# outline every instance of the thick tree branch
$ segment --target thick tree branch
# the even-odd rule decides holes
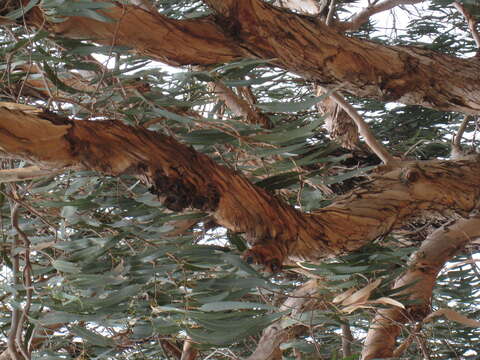
[[[102,22],[83,17],[70,17],[63,22],[56,23],[50,22],[44,17],[41,9],[37,7],[27,14],[29,23],[38,27],[45,27],[50,31],[70,38],[83,39],[88,38],[103,45],[124,45],[133,47],[139,54],[147,55],[173,66],[190,64],[195,65],[210,65],[234,60],[242,56],[243,52],[224,32],[211,18],[207,18],[192,20],[174,20],[153,12],[147,11],[139,7],[130,5],[118,5],[112,1],[112,6],[104,14],[117,22]]]
[[[209,65],[231,61],[243,57],[269,59],[274,64],[316,81],[325,86],[341,86],[342,90],[357,96],[424,106],[447,111],[458,111],[473,115],[480,113],[480,64],[477,59],[462,59],[436,53],[430,50],[415,47],[387,46],[359,39],[344,36],[320,21],[297,15],[270,5],[260,0],[204,0],[217,13],[217,17],[189,20],[171,20],[159,14],[153,14],[134,6],[112,5],[107,14],[119,22],[113,23],[100,22],[82,17],[70,17],[63,22],[55,23],[48,22],[38,7],[27,14],[28,22],[66,37],[85,39],[89,38],[101,44],[131,46],[140,53],[173,65],[192,64]]]
[[[480,194],[480,164],[477,160],[413,162],[392,170],[380,170],[371,180],[327,207],[308,214],[300,212],[279,200],[266,191],[253,185],[245,178],[234,171],[214,163],[210,158],[168,137],[142,128],[128,126],[116,121],[56,121],[57,125],[38,115],[0,108],[0,151],[57,167],[79,165],[108,175],[133,174],[141,178],[153,192],[161,196],[166,207],[178,211],[191,207],[210,212],[219,224],[235,232],[243,232],[254,246],[246,255],[274,270],[278,269],[288,256],[291,260],[306,259],[316,261],[325,257],[354,250],[402,225],[414,216],[451,211],[467,214],[475,208]]]
[[[465,219],[461,219],[451,225],[440,228],[427,237],[419,249],[413,254],[408,271],[395,282],[394,288],[399,288],[410,285],[400,293],[407,296],[409,301],[416,301],[416,305],[410,305],[406,311],[398,307],[393,307],[379,310],[371,326],[366,339],[362,355],[363,360],[392,357],[395,347],[395,339],[400,333],[402,324],[414,321],[421,321],[430,311],[430,300],[437,275],[447,262],[470,242],[480,237],[480,215]]]

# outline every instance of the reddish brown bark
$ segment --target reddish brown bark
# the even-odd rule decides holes
[[[253,185],[241,175],[215,163],[208,157],[168,137],[142,128],[128,126],[116,121],[60,121],[56,117],[56,125],[38,115],[0,108],[0,144],[2,152],[31,160],[45,162],[54,167],[78,165],[110,175],[134,174],[143,179],[153,192],[160,195],[166,207],[176,211],[191,207],[210,212],[218,223],[235,232],[243,232],[254,246],[247,255],[273,270],[278,269],[288,256],[291,260],[306,259],[314,261],[333,255],[354,250],[383,235],[415,216],[420,216],[430,212],[447,212],[456,211],[466,214],[475,208],[480,191],[480,164],[477,159],[460,161],[437,161],[409,163],[398,168],[381,170],[368,182],[329,206],[308,214],[302,213],[279,200],[266,191]]]
[[[81,17],[70,17],[63,22],[53,23],[44,18],[40,9],[36,8],[28,14],[28,22],[63,36],[74,38],[89,38],[100,44],[130,46],[140,53],[173,65],[197,64],[210,65],[231,61],[243,57],[270,59],[275,64],[310,79],[314,79],[324,86],[340,85],[342,90],[357,96],[424,106],[449,111],[458,111],[471,114],[480,114],[480,63],[477,58],[466,59],[449,56],[416,47],[386,46],[372,42],[345,36],[319,21],[285,11],[259,0],[205,0],[207,4],[216,12],[217,16],[191,20],[173,20],[158,14],[153,14],[138,7],[113,5],[106,14],[117,22],[113,23],[101,22]]]

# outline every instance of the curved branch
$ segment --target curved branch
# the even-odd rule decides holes
[[[463,120],[456,134],[453,136],[451,146],[451,158],[454,159],[459,159],[465,156],[465,154],[462,148],[461,144],[461,140],[468,124],[472,119],[472,117],[468,115],[466,115]]]
[[[138,176],[163,200],[165,206],[176,212],[191,207],[211,213],[217,223],[235,232],[243,232],[254,246],[245,255],[273,270],[277,270],[286,259],[317,261],[326,257],[354,250],[402,225],[413,217],[428,213],[455,211],[465,215],[477,207],[477,200],[480,195],[480,162],[476,159],[456,161],[432,161],[404,163],[403,167],[379,170],[370,181],[326,207],[310,213],[303,213],[284,203],[263,189],[255,186],[236,172],[215,163],[208,157],[166,136],[138,127],[129,126],[117,121],[69,121],[65,118],[63,124],[56,118],[57,125],[37,114],[29,114],[0,107],[0,152],[16,155],[32,161],[39,161],[58,168],[77,165],[108,175],[131,174]]]
[[[425,0],[385,0],[383,1],[374,3],[374,4],[365,8],[358,13],[353,16],[349,21],[339,23],[334,25],[340,30],[343,31],[354,31],[358,30],[361,26],[367,22],[372,15],[385,11],[389,10],[401,5],[411,5],[423,2]]]
[[[480,216],[477,215],[467,219],[461,219],[450,225],[440,228],[427,237],[419,249],[412,256],[409,268],[395,283],[394,288],[399,288],[411,285],[399,294],[408,295],[408,301],[415,301],[416,305],[410,305],[406,311],[398,307],[380,309],[372,323],[365,342],[361,360],[392,357],[395,349],[395,339],[400,333],[402,324],[414,321],[421,321],[430,311],[430,300],[437,275],[447,262],[470,242],[480,237]]]
[[[453,6],[460,12],[461,12],[465,19],[466,19],[469,30],[473,38],[478,49],[479,52],[480,48],[480,36],[479,32],[477,28],[478,21],[462,4],[457,1],[453,1]]]

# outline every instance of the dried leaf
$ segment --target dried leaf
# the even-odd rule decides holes
[[[345,299],[342,303],[342,305],[348,306],[349,305],[365,303],[369,298],[373,290],[377,288],[381,283],[381,279],[377,279],[377,280],[352,294],[349,298]]]
[[[356,304],[348,306],[342,309],[341,312],[348,314],[352,313],[353,312],[358,309],[365,308],[369,308],[373,309],[374,307],[366,303],[362,303],[360,304]]]
[[[386,297],[382,297],[380,298],[372,301],[368,301],[368,303],[374,303],[379,304],[390,305],[402,308],[403,309],[405,309],[405,306],[401,303],[398,301],[391,298]]]
[[[342,302],[349,297],[355,292],[355,289],[353,288],[351,288],[336,296],[332,301],[334,303],[340,303]]]
[[[480,321],[475,321],[477,320],[470,319],[463,315],[451,309],[443,308],[432,313],[425,318],[425,322],[429,322],[430,321],[435,317],[441,316],[445,316],[448,320],[454,321],[469,327],[480,327]]]

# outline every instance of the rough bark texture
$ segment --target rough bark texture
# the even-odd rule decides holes
[[[131,47],[141,54],[149,56],[171,65],[183,65],[187,64],[210,65],[234,60],[242,56],[243,52],[211,18],[207,18],[192,20],[178,20],[170,19],[159,14],[155,14],[136,6],[126,5],[121,6],[112,2],[112,7],[103,13],[116,22],[102,22],[83,17],[72,16],[62,22],[48,22],[41,9],[37,7],[28,14],[28,22],[38,27],[45,27],[52,32],[67,37],[79,39],[90,39],[98,43],[106,45],[123,45]]]
[[[429,213],[446,213],[454,211],[467,214],[476,207],[480,189],[480,163],[476,160],[415,162],[392,170],[381,168],[371,180],[329,206],[308,214],[300,212],[279,200],[266,191],[253,185],[243,176],[214,162],[208,157],[178,142],[174,139],[142,128],[128,126],[116,121],[70,121],[53,117],[54,124],[40,115],[0,108],[0,146],[1,152],[57,167],[78,165],[110,175],[129,173],[139,176],[163,201],[166,207],[178,211],[191,207],[210,212],[218,223],[235,232],[243,232],[254,246],[246,256],[272,270],[278,270],[287,257],[293,260],[305,259],[316,261],[326,257],[357,249],[380,236],[384,235],[411,218]]]
[[[397,306],[379,310],[369,330],[362,353],[362,360],[385,358],[392,358],[395,347],[395,341],[400,333],[402,325],[409,322],[420,321],[424,319],[430,311],[430,305],[432,293],[436,278],[439,272],[450,259],[472,241],[480,237],[480,219],[478,215],[468,219],[461,219],[452,225],[443,227],[437,230],[427,238],[413,256],[408,271],[396,281],[394,288],[400,288],[412,284],[400,293],[407,295],[409,300],[418,302],[417,304],[409,306],[406,312]]]
[[[424,106],[447,111],[458,111],[470,114],[480,114],[480,62],[477,58],[461,59],[416,47],[386,46],[368,41],[345,36],[317,20],[274,7],[260,0],[204,0],[216,12],[216,16],[192,20],[173,20],[158,14],[153,14],[138,7],[113,5],[106,14],[118,22],[112,23],[101,22],[81,17],[70,17],[63,22],[53,23],[44,18],[40,8],[33,9],[28,15],[28,22],[63,36],[74,38],[89,38],[101,44],[130,46],[140,53],[173,65],[197,64],[210,65],[231,61],[243,57],[271,59],[274,64],[316,81],[325,86],[340,85],[342,90],[357,96]]]

